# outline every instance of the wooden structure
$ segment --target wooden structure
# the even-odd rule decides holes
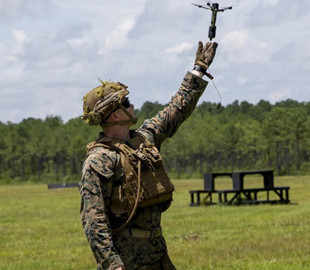
[[[204,174],[204,190],[189,190],[191,201],[189,206],[195,206],[200,205],[202,201],[206,204],[212,204],[212,194],[218,194],[218,203],[227,205],[238,204],[247,204],[270,203],[289,203],[289,191],[290,187],[286,186],[274,186],[274,176],[272,170],[264,170],[260,171],[249,171],[226,173],[210,173]],[[263,176],[264,186],[261,188],[244,188],[244,177],[247,175],[252,175],[255,174],[259,174]],[[215,179],[222,176],[227,176],[231,177],[232,181],[232,189],[218,190],[215,189]],[[257,194],[263,192],[267,195],[265,200],[259,200]],[[276,199],[270,199],[270,193],[276,194]],[[201,198],[201,194],[205,194],[205,198]],[[231,195],[229,199],[229,194]]]

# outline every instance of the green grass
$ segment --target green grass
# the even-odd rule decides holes
[[[277,177],[275,185],[290,185],[290,198],[293,204],[281,205],[221,206],[217,205],[209,206],[189,207],[189,195],[188,190],[203,188],[202,180],[182,180],[174,181],[176,188],[173,204],[168,211],[163,214],[162,224],[170,255],[178,270],[185,269],[197,270],[212,269],[272,269],[277,270],[288,269],[310,269],[310,177]],[[46,185],[32,185],[18,186],[0,186],[0,270],[25,269],[56,269],[96,269],[95,262],[81,227],[79,213],[80,197],[77,189],[48,190]],[[228,188],[227,179],[219,179],[216,188]],[[246,180],[246,187],[254,186],[257,179],[252,177]]]

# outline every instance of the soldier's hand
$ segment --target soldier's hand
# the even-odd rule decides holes
[[[209,42],[205,44],[205,46],[202,45],[204,44],[200,41],[199,40],[198,47],[196,54],[195,65],[198,65],[205,70],[207,70],[211,64],[214,58],[218,44],[214,42]]]
[[[120,267],[114,270],[126,270],[124,266]]]

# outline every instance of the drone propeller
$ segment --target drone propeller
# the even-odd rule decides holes
[[[217,10],[219,11],[222,12],[224,12],[225,10],[232,9],[232,6],[230,6],[228,7],[223,8]]]
[[[202,8],[206,9],[211,10],[215,9],[211,4],[209,1],[206,5],[201,5],[193,3],[191,3],[191,4],[200,8]],[[228,9],[232,9],[232,6],[228,6],[230,7],[226,7],[219,9],[217,8],[219,7],[216,8],[217,12],[223,12]]]
[[[206,9],[211,10],[211,8],[204,5],[194,4],[196,3],[191,3],[191,4],[200,8],[202,8]]]

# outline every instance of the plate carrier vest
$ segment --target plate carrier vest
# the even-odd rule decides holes
[[[147,140],[144,136],[139,134],[131,139],[130,140],[131,147],[122,140],[105,137],[99,139],[88,146],[88,151],[95,147],[102,147],[116,150],[120,155],[120,160],[125,176],[125,180],[120,185],[113,187],[110,205],[111,212],[117,216],[121,216],[125,214],[129,217],[126,222],[121,226],[113,231],[119,230],[125,227],[130,221],[135,214],[137,208],[143,208],[159,204],[163,204],[163,211],[167,210],[171,204],[174,187],[169,178],[164,168],[161,156],[157,148]]]

